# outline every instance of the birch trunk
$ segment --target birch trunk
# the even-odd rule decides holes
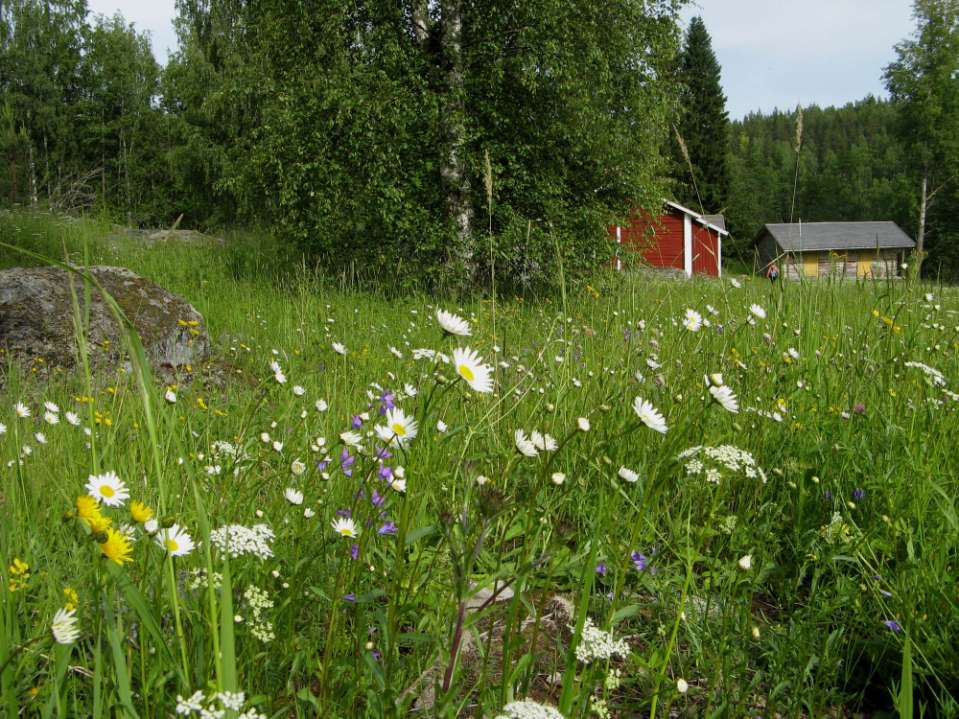
[[[441,16],[442,28],[441,41],[447,69],[446,73],[448,106],[444,119],[445,148],[442,159],[441,176],[446,189],[447,209],[450,217],[454,222],[457,236],[454,250],[450,254],[449,260],[455,272],[467,281],[472,278],[475,266],[471,235],[472,231],[472,208],[470,202],[470,183],[465,164],[465,152],[466,132],[464,86],[462,60],[462,0],[443,0],[441,4]]]
[[[918,278],[924,254],[924,237],[928,200],[927,195],[928,173],[924,171],[921,186],[921,199],[919,213],[919,220],[916,243],[915,272],[915,276]]]

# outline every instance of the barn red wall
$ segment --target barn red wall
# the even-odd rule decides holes
[[[693,221],[692,243],[693,255],[693,274],[703,274],[711,276],[719,276],[719,245],[717,233]]]
[[[647,213],[641,213],[631,216],[630,223],[621,228],[621,243],[624,248],[640,253],[647,263],[656,267],[668,267],[684,270],[683,239],[683,214],[671,211],[654,218]],[[610,230],[615,240],[615,227]]]

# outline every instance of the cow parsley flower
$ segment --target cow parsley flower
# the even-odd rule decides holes
[[[226,553],[232,558],[243,556],[254,556],[262,560],[272,557],[273,553],[270,543],[274,538],[274,534],[271,528],[265,524],[259,524],[249,527],[237,524],[232,524],[213,530],[210,534],[210,542],[218,551]]]
[[[564,719],[563,715],[555,708],[549,705],[541,704],[529,699],[511,702],[504,706],[500,713],[494,719]]]
[[[603,630],[593,624],[591,618],[587,617],[583,628],[582,635],[575,651],[577,659],[585,665],[597,660],[605,661],[615,657],[624,658],[628,656],[630,652],[628,645],[624,640],[614,640],[611,633]]]

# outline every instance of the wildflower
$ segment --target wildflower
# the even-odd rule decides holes
[[[393,535],[397,534],[398,530],[397,526],[394,522],[390,521],[386,521],[377,531],[377,535]]]
[[[6,425],[2,423],[0,423],[0,435],[2,435],[6,433],[7,429]]]
[[[302,504],[304,497],[302,492],[293,488],[286,488],[284,491],[284,496],[287,501],[293,505],[298,506]]]
[[[190,715],[196,712],[200,712],[204,710],[203,702],[205,701],[205,696],[203,691],[197,691],[187,699],[177,694],[176,701],[177,699],[176,713],[182,715]]]
[[[343,537],[353,539],[357,537],[359,532],[356,524],[352,518],[348,517],[338,517],[331,522],[331,525],[335,533]]]
[[[73,426],[79,426],[80,422],[79,416],[75,413],[71,411],[67,411],[65,414],[66,421]]]
[[[362,437],[359,433],[352,431],[346,431],[339,435],[341,440],[348,446],[355,447],[359,447],[362,442]]]
[[[386,416],[386,426],[378,425],[375,430],[380,439],[387,443],[403,446],[416,437],[418,429],[416,421],[411,417],[407,416],[401,408],[394,408],[387,411]]]
[[[514,442],[517,449],[523,456],[530,457],[534,457],[538,456],[539,451],[531,440],[526,435],[522,429],[517,429],[514,434]]]
[[[723,408],[732,413],[738,413],[739,407],[736,396],[728,386],[723,385],[719,386],[710,386],[709,391],[712,396]]]
[[[38,444],[42,445],[46,445],[46,438],[44,433],[40,432],[35,432],[34,437]]]
[[[577,420],[577,426],[578,430],[584,433],[590,431],[590,422],[588,418],[584,417],[578,417]]]
[[[634,483],[638,481],[639,477],[638,473],[631,469],[625,466],[621,466],[616,474],[625,481],[630,483]]]
[[[44,415],[44,421],[51,425],[57,425],[59,421],[59,416],[53,412],[47,411]]]
[[[337,342],[332,342],[332,349],[337,353],[344,356],[347,354],[347,350],[345,346],[341,343]]]
[[[27,588],[30,576],[29,569],[29,565],[18,558],[15,557],[8,568],[8,588],[10,592],[16,592]]]
[[[692,332],[697,332],[703,327],[703,320],[701,315],[693,309],[688,308],[685,313],[685,316],[683,320],[683,325],[688,330]]]
[[[896,633],[902,632],[902,626],[895,620],[885,620],[882,624],[892,631]]]
[[[75,610],[80,602],[76,591],[72,588],[68,586],[63,588],[63,593],[66,599],[65,608],[69,610]]]
[[[129,497],[129,492],[126,486],[113,471],[98,475],[91,475],[85,487],[90,495],[104,504],[111,507],[121,507]]]
[[[530,435],[530,440],[539,451],[555,451],[558,447],[556,440],[548,434],[543,435],[539,432],[534,430]]]
[[[504,706],[501,713],[494,718],[496,719],[564,719],[563,715],[556,709],[549,705],[541,704],[529,699],[519,701],[514,701],[509,703]]]
[[[751,569],[752,565],[752,560],[751,555],[747,554],[742,556],[738,561],[738,565],[742,570],[747,571]]]
[[[639,397],[635,397],[633,404],[633,408],[638,417],[647,427],[665,435],[668,429],[663,415],[649,402]]]
[[[587,617],[583,629],[580,641],[576,648],[575,653],[578,660],[584,664],[588,664],[596,660],[606,661],[616,656],[623,658],[629,655],[629,648],[624,640],[614,640],[611,633],[603,630],[594,625],[591,618]]]
[[[145,524],[153,515],[153,510],[146,504],[135,499],[130,506],[130,514],[132,519],[139,524]]]
[[[291,464],[291,473],[295,476],[299,476],[303,474],[306,470],[306,466],[303,462],[296,458]]]
[[[76,609],[71,609],[61,608],[55,613],[51,628],[52,633],[56,642],[63,645],[69,645],[76,641],[80,633],[77,627],[77,620],[75,616]]]
[[[271,528],[265,524],[258,524],[251,527],[236,524],[232,524],[213,530],[210,534],[211,544],[219,551],[227,554],[232,558],[248,555],[252,555],[262,560],[272,557],[273,553],[270,543],[274,538],[274,534]]]
[[[194,542],[188,533],[177,524],[173,524],[171,527],[159,530],[155,538],[155,542],[168,553],[174,557],[184,556],[190,553],[194,547]]]
[[[14,407],[16,416],[19,418],[29,418],[31,415],[29,408],[23,403],[18,401]]]
[[[93,533],[103,532],[111,523],[109,518],[103,517],[100,511],[99,504],[95,498],[89,495],[80,495],[76,501],[76,512],[78,517],[90,528]]]
[[[730,283],[733,287],[738,289],[742,287],[741,283],[736,279],[734,278],[730,278],[729,281]]]
[[[177,396],[176,392],[172,389],[167,389],[164,395],[165,401],[171,404],[175,404],[177,400]]]
[[[107,539],[99,544],[103,556],[119,565],[132,561],[132,545],[129,539],[121,532],[113,528],[108,528],[105,533]]]
[[[687,681],[682,678],[679,678],[676,683],[677,691],[682,694],[687,694],[689,687]]]
[[[756,304],[752,304],[749,309],[750,313],[755,317],[759,319],[765,319],[767,315],[765,310],[760,305]]]
[[[637,551],[633,551],[630,556],[631,561],[632,561],[637,572],[643,572],[647,567],[648,561],[645,555]]]
[[[328,403],[322,399],[320,399],[315,402],[315,407],[318,412],[322,413],[327,411],[328,407]]]
[[[55,414],[59,414],[60,410],[59,406],[54,403],[50,401],[45,401],[44,406],[47,411]]]
[[[492,370],[490,366],[483,363],[477,353],[467,348],[456,348],[453,352],[453,361],[457,374],[475,391],[481,393],[489,393],[493,392]]]
[[[448,432],[448,426],[443,420],[438,420],[436,425],[436,429],[440,434]]]
[[[470,336],[471,332],[468,322],[456,315],[441,309],[436,309],[436,318],[442,329],[445,333],[455,336]]]
[[[306,389],[299,385],[294,385],[292,389],[294,396],[302,396],[306,393]]]
[[[396,478],[391,481],[390,485],[391,489],[400,493],[405,493],[406,489],[406,480],[401,478]]]
[[[551,479],[554,484],[558,486],[562,485],[566,479],[566,475],[560,472],[556,472],[551,475]]]

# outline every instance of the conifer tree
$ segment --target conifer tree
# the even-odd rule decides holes
[[[729,189],[729,180],[726,162],[728,119],[725,96],[721,86],[721,67],[712,48],[712,41],[701,17],[694,17],[688,28],[680,61],[680,75],[683,86],[678,127],[679,134],[686,149],[680,156],[681,166],[677,174],[681,185],[680,198],[694,209],[704,208],[707,212],[720,212],[726,205]],[[692,178],[688,164],[692,164]]]

